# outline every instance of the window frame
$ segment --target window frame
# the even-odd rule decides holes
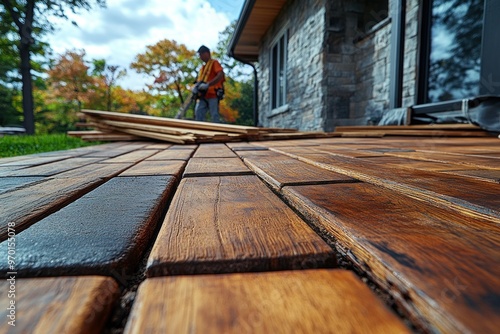
[[[281,29],[272,42],[270,48],[270,104],[271,110],[282,108],[287,105],[287,80],[288,58],[288,28],[286,27]],[[284,72],[280,76],[280,71]]]

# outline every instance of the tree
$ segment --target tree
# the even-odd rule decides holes
[[[89,73],[89,66],[85,63],[85,50],[72,50],[60,55],[53,66],[48,72],[49,77],[48,80],[55,95],[59,96],[68,102],[72,103],[76,102],[77,106],[77,111],[80,111],[83,102],[90,101],[96,93],[94,79]]]
[[[139,73],[143,73],[152,77],[152,82],[147,88],[165,93],[174,97],[176,102],[174,107],[177,109],[184,103],[189,84],[193,83],[196,79],[196,69],[200,64],[200,60],[195,55],[195,51],[189,49],[183,44],[178,44],[176,41],[165,39],[153,45],[147,46],[146,52],[136,56],[135,61],[131,64],[131,68],[136,70]]]
[[[97,77],[100,82],[104,85],[105,89],[106,110],[112,111],[112,104],[113,100],[112,95],[112,90],[116,83],[119,79],[124,77],[127,73],[125,69],[120,69],[120,66],[114,65],[107,65],[105,59],[95,59],[92,61],[94,68],[92,74]]]
[[[25,129],[28,134],[33,134],[35,129],[34,122],[33,87],[31,74],[32,70],[31,59],[32,48],[35,43],[35,36],[42,31],[50,31],[53,25],[46,19],[51,15],[66,18],[66,11],[70,10],[74,13],[79,9],[89,10],[93,1],[98,5],[104,6],[106,0],[0,0],[0,4],[3,6],[2,10],[7,14],[5,24],[9,24],[15,26],[18,39],[18,49],[20,61],[20,69],[22,80],[23,109]]]

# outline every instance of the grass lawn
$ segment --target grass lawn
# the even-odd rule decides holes
[[[78,138],[68,136],[65,134],[52,134],[48,135],[17,135],[0,137],[0,158],[4,157],[8,157],[53,151],[63,150],[99,144],[99,142],[86,142]]]

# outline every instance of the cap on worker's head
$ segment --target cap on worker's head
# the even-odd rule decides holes
[[[198,50],[197,52],[200,54],[206,52],[210,52],[210,49],[204,45],[202,45]]]

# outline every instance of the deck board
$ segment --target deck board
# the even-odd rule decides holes
[[[350,272],[341,270],[306,270],[302,271],[286,271],[271,273],[255,273],[216,275],[185,276],[147,279],[139,288],[138,297],[133,309],[131,318],[125,330],[126,334],[155,332],[162,333],[403,333],[410,333],[403,323],[383,305],[367,287]]]
[[[86,333],[97,333],[101,331],[113,305],[119,296],[118,286],[111,278],[91,276],[89,277],[49,278],[37,279],[22,279],[15,282],[18,286],[15,299],[16,313],[15,327],[8,324],[9,320],[7,307],[10,301],[7,297],[7,293],[1,294],[0,299],[1,309],[0,313],[3,325],[0,329],[0,333],[59,333],[63,334]],[[1,280],[0,287],[1,291],[9,291],[8,280]]]
[[[140,162],[127,170],[120,174],[120,176],[128,176],[167,175],[172,175],[178,177],[180,176],[183,170],[186,163],[185,161],[177,160],[161,161],[145,160]]]
[[[364,159],[346,158],[337,156],[320,154],[303,154],[299,159],[322,168],[344,174],[356,179],[391,189],[404,195],[414,197],[444,207],[450,207],[473,216],[493,217],[495,221],[500,222],[500,210],[498,199],[500,195],[500,187],[494,184],[490,184],[471,178],[466,178],[456,175],[420,170],[411,170],[400,168],[390,168],[379,162],[373,162],[369,159]]]
[[[221,177],[188,178],[181,181],[149,258],[147,272],[149,276],[184,274],[253,271],[332,266],[335,262],[333,250],[318,236],[290,209],[281,201],[255,176],[227,176]]]
[[[494,332],[500,325],[496,301],[500,285],[500,225],[484,219],[470,217],[451,210],[441,209],[426,203],[400,195],[390,190],[364,183],[285,187],[282,192],[294,207],[329,234],[351,253],[353,260],[366,272],[373,276],[387,289],[393,292],[414,316],[432,322],[432,326],[443,332],[474,332],[479,333]]]
[[[193,156],[195,158],[231,158],[236,156],[235,153],[224,144],[201,144],[196,151]]]
[[[337,182],[355,182],[356,180],[345,175],[329,171],[286,156],[252,156],[244,159],[245,164],[259,176],[267,181],[269,185],[278,190],[287,185],[332,183]]]
[[[232,175],[248,175],[252,173],[239,158],[233,157],[235,158],[191,158],[188,163],[184,172],[183,177],[217,176]]]
[[[159,222],[176,180],[171,176],[144,176],[142,177],[120,177],[114,178],[42,220],[16,235],[16,243],[23,246],[16,249],[16,267],[19,276],[27,277],[61,275],[105,275],[118,277],[131,273],[137,265],[142,253],[147,246],[156,226]],[[8,241],[0,242],[0,249],[6,253]],[[3,273],[8,271],[7,262],[1,262],[0,267]]]

